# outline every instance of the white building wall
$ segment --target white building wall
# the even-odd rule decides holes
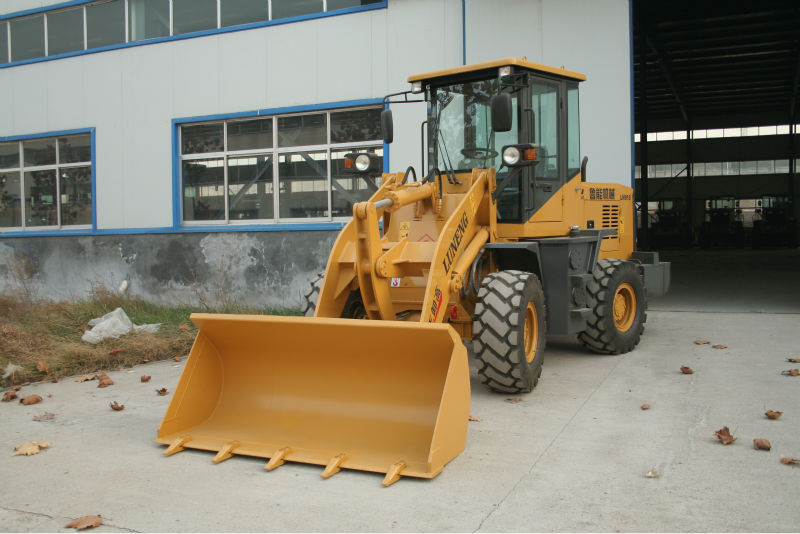
[[[0,137],[96,127],[96,197],[98,229],[141,229],[172,226],[172,119],[354,100],[373,99],[408,88],[408,75],[462,64],[462,2],[458,0],[391,0],[386,9],[133,47],[0,69]],[[507,56],[527,56],[529,60],[558,65],[586,73],[590,80],[582,85],[582,149],[590,157],[589,178],[630,184],[630,96],[628,0],[604,0],[600,3],[582,0],[465,0],[467,63]],[[390,171],[402,171],[410,164],[420,167],[419,124],[424,120],[425,106],[418,105],[395,106],[395,141],[390,150]],[[0,14],[54,4],[43,0],[3,0]]]
[[[0,3],[0,14],[14,13],[16,12],[46,7],[55,3],[51,0],[3,0]]]
[[[600,181],[632,185],[631,76],[629,0],[466,0],[467,64],[505,57],[527,56],[527,60],[583,73],[588,77],[580,86],[581,138],[581,153],[589,158],[587,173],[589,181]]]

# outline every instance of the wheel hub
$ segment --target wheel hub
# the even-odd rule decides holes
[[[636,302],[634,288],[628,283],[622,283],[616,290],[613,301],[613,316],[615,325],[618,330],[622,332],[628,331],[633,324],[636,314]]]
[[[536,353],[536,348],[538,344],[538,317],[534,303],[531,302],[526,306],[524,333],[524,338],[525,356],[528,363],[532,363],[534,361]]]

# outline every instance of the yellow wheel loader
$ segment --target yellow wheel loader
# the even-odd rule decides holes
[[[659,261],[657,253],[634,252],[633,189],[618,184],[586,182],[586,163],[579,151],[578,86],[584,75],[515,59],[504,59],[409,77],[412,90],[387,96],[385,103],[427,101],[428,116],[423,126],[423,168],[383,174],[371,199],[354,205],[352,218],[333,245],[325,273],[312,283],[306,296],[305,317],[194,314],[191,318],[200,329],[171,403],[158,431],[158,443],[167,444],[166,456],[190,447],[215,452],[214,463],[236,454],[266,458],[268,471],[288,461],[321,465],[325,479],[344,468],[385,473],[384,486],[406,476],[433,478],[464,449],[469,415],[470,387],[467,346],[478,362],[478,378],[494,391],[517,394],[531,391],[541,376],[546,334],[576,334],[586,349],[603,354],[627,353],[637,345],[644,329],[647,295],[662,295],[669,287],[669,264]],[[374,185],[381,166],[374,154],[356,153],[346,156],[345,166]],[[381,116],[385,143],[393,142],[392,110],[386,109]]]

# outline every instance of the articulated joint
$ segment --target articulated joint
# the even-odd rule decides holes
[[[380,258],[382,259],[377,260],[375,268],[375,273],[378,277],[385,278],[389,278],[389,271],[388,260],[384,258]]]

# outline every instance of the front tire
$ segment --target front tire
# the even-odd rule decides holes
[[[642,278],[635,263],[616,259],[604,259],[598,261],[593,272],[593,278],[587,285],[587,305],[592,311],[585,330],[578,334],[578,340],[589,350],[603,354],[620,354],[629,352],[638,344],[644,329],[647,305],[646,294]]]
[[[501,271],[488,275],[483,281],[478,295],[473,326],[473,349],[479,364],[478,373],[479,379],[494,391],[509,393],[528,393],[535,387],[541,374],[546,340],[546,313],[544,295],[539,279],[535,274],[521,271]]]

